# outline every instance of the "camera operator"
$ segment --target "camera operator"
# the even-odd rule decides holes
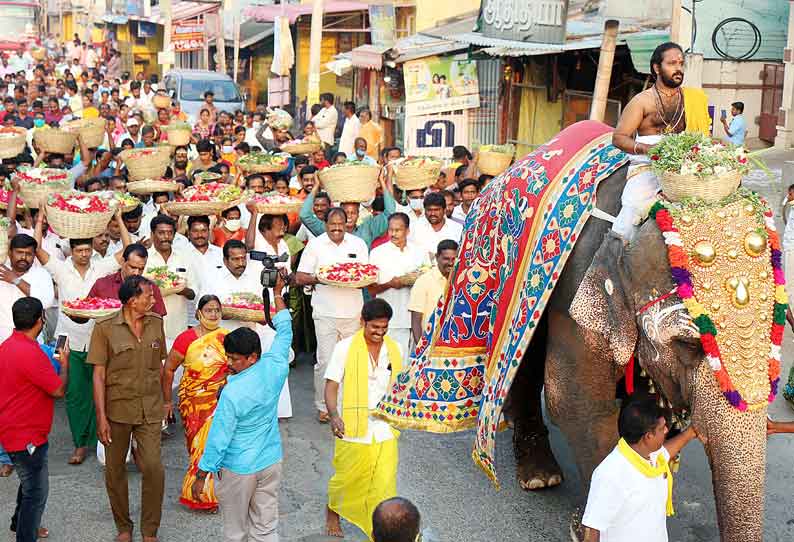
[[[246,235],[246,247],[249,251],[254,250],[263,252],[269,256],[278,258],[283,255],[289,255],[289,248],[284,238],[289,225],[287,215],[270,215],[264,214],[259,218],[254,202],[249,202],[246,207],[251,217],[251,222]],[[286,269],[288,276],[292,271],[290,259],[277,267]],[[273,300],[272,287],[270,293],[270,299]],[[287,285],[283,292],[287,295]],[[254,267],[261,269],[258,265]]]

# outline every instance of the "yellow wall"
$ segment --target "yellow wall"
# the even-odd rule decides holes
[[[119,25],[117,28],[117,39],[120,43],[131,44],[131,53],[133,57],[139,59],[148,59],[148,63],[135,62],[134,67],[133,76],[139,71],[143,71],[147,76],[153,73],[157,73],[161,75],[161,69],[157,61],[157,53],[162,50],[163,40],[163,28],[158,25],[156,37],[151,38],[147,38],[144,45],[138,45],[135,38],[131,33],[130,22],[126,25]]]
[[[416,0],[416,31],[418,32],[434,26],[440,21],[479,10],[480,6],[480,0]]]
[[[339,53],[337,40],[339,33],[323,33],[321,48],[320,85],[320,93],[329,92],[348,101],[351,97],[352,89],[338,84],[337,76],[325,67],[326,63],[334,60],[334,56]],[[298,25],[295,72],[296,76],[296,83],[295,94],[299,100],[304,99],[307,94],[310,47],[310,26],[308,22]],[[351,43],[354,48],[357,44],[357,38],[354,34]]]

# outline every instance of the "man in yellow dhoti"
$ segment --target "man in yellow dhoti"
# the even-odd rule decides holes
[[[324,393],[333,433],[336,438],[333,464],[335,473],[329,482],[328,491],[329,498],[326,514],[326,530],[328,535],[342,537],[340,516],[357,526],[371,539],[372,533],[372,513],[379,503],[396,495],[396,480],[398,461],[397,431],[384,421],[373,417],[371,413],[401,370],[402,353],[399,344],[386,335],[393,312],[388,303],[381,299],[373,299],[364,304],[361,314],[361,329],[352,336],[339,342],[335,347],[325,374],[326,383]]]
[[[702,89],[681,87],[684,77],[684,55],[680,45],[669,42],[660,45],[654,50],[650,61],[651,77],[654,83],[650,88],[634,96],[623,111],[613,135],[613,145],[630,154],[630,164],[622,199],[622,208],[613,225],[613,230],[627,241],[632,239],[638,225],[647,218],[649,209],[656,200],[660,187],[659,180],[650,168],[651,159],[648,155],[648,150],[661,141],[665,135],[686,131],[703,133],[709,136],[711,129],[711,119],[708,112],[708,98]]]

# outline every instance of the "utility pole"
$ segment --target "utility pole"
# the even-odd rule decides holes
[[[310,118],[310,109],[312,105],[319,102],[320,78],[321,49],[323,25],[323,0],[313,0],[313,9],[311,22],[310,45],[309,66],[306,109],[306,118]]]
[[[600,52],[594,91],[591,104],[590,119],[603,122],[605,114],[615,51],[619,24],[618,20],[610,19],[605,22],[604,30]]]
[[[162,63],[162,73],[165,74],[171,69],[171,63],[169,62],[171,54],[172,18],[172,5],[171,0],[160,0],[160,9],[164,19],[163,47],[165,62]]]
[[[241,24],[240,7],[235,5],[234,18],[234,36],[233,59],[234,63],[233,70],[233,76],[235,83],[238,83],[239,52],[240,48],[240,26]]]
[[[224,16],[225,8],[229,7],[230,0],[223,0],[220,6],[218,14],[218,33],[216,39],[216,55],[218,59],[217,70],[221,73],[227,74],[225,50],[224,23]]]

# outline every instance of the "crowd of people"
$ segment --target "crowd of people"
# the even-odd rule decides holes
[[[300,133],[321,143],[321,151],[290,157],[287,169],[276,174],[245,174],[236,165],[241,156],[261,150],[276,151],[295,134],[268,124],[264,106],[250,111],[221,111],[208,89],[198,118],[190,119],[173,98],[168,107],[155,108],[158,77],[121,73],[119,52],[111,46],[99,49],[76,39],[60,48],[52,37],[45,41],[47,57],[36,62],[26,49],[1,62],[0,124],[27,129],[26,151],[1,163],[0,176],[8,196],[4,213],[9,222],[9,257],[0,272],[0,476],[19,475],[19,492],[11,526],[20,542],[31,542],[49,533],[40,523],[47,499],[47,451],[55,400],[63,396],[74,449],[68,462],[80,466],[95,450],[104,467],[107,492],[119,542],[131,540],[134,523],[129,514],[126,462],[133,462],[142,475],[141,533],[147,542],[157,539],[165,488],[160,439],[170,434],[178,411],[189,454],[179,502],[192,510],[222,511],[225,540],[276,540],[282,451],[277,419],[292,416],[288,380],[289,366],[299,361],[314,363],[314,403],[318,424],[328,424],[335,439],[334,474],[328,486],[327,532],[341,537],[340,515],[376,540],[414,540],[420,526],[417,510],[396,496],[397,435],[387,423],[369,415],[407,359],[441,297],[454,264],[467,213],[489,177],[478,173],[476,156],[463,146],[454,148],[456,167],[442,172],[433,187],[405,192],[397,187],[388,168],[382,167],[376,198],[363,203],[330,200],[316,173],[334,162],[357,161],[381,167],[403,155],[401,148],[384,145],[384,136],[368,110],[346,101],[338,110],[334,96],[324,93]],[[21,206],[16,172],[32,166],[64,169],[76,190],[125,192],[129,176],[119,151],[168,143],[167,124],[184,120],[194,125],[191,143],[175,147],[165,176],[187,187],[201,183],[200,172],[216,172],[220,182],[242,186],[254,193],[292,194],[305,202],[298,214],[261,216],[252,202],[227,209],[217,216],[171,217],[166,210],[173,193],[143,195],[137,208],[117,213],[100,236],[87,239],[61,238],[51,229],[45,210]],[[272,325],[222,319],[222,301],[233,293],[262,294],[261,262],[250,257],[253,250],[287,258],[270,293],[275,309]],[[40,149],[32,135],[78,118],[106,119],[104,144],[90,149],[80,137],[73,153],[57,154]],[[351,261],[378,265],[378,282],[360,290],[321,284],[316,277],[322,266]],[[64,315],[62,303],[87,296],[120,300],[122,310],[96,322]],[[185,289],[164,295],[145,274],[160,265],[184,279]],[[427,269],[411,287],[398,278],[425,265]]]

